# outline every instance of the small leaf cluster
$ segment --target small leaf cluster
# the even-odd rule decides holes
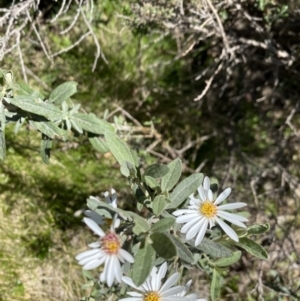
[[[21,126],[28,124],[34,129],[41,133],[40,155],[45,163],[49,163],[50,154],[53,139],[57,138],[63,141],[71,140],[75,135],[86,135],[94,147],[99,151],[106,152],[108,148],[101,137],[107,131],[114,131],[113,125],[91,113],[80,112],[80,104],[74,104],[70,98],[77,92],[77,83],[73,81],[66,82],[58,86],[47,96],[44,95],[34,90],[24,83],[14,83],[12,72],[0,69],[0,121],[1,125],[0,130],[0,159],[4,159],[6,154],[5,135],[5,126],[9,123],[15,123],[15,133],[19,132]]]

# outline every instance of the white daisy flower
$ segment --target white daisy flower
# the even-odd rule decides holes
[[[110,222],[111,220],[105,218],[104,216],[100,215],[94,211],[90,210],[85,210],[84,213],[86,216],[94,221],[99,225],[103,225],[107,223],[107,221]],[[105,199],[107,204],[111,205],[113,208],[117,208],[117,195],[115,190],[113,189],[111,189],[111,197],[108,190],[104,194]],[[93,198],[92,196],[91,198]],[[110,224],[109,222],[108,224]]]
[[[200,244],[205,234],[208,227],[212,228],[217,222],[220,226],[231,239],[235,241],[240,241],[235,231],[221,219],[224,219],[235,225],[245,228],[244,222],[248,221],[246,218],[239,215],[226,212],[225,210],[241,208],[247,205],[246,203],[240,203],[228,204],[217,206],[226,199],[231,192],[231,188],[225,189],[215,200],[212,192],[210,188],[210,181],[208,177],[205,177],[203,184],[198,188],[199,198],[195,198],[193,194],[189,196],[190,199],[188,209],[180,209],[173,212],[173,215],[177,216],[176,222],[185,224],[181,229],[181,233],[186,233],[186,239],[189,240],[195,237],[195,246]]]
[[[182,296],[182,297],[184,296],[187,300],[192,301],[208,301],[205,299],[198,299],[198,295],[197,293],[193,293],[186,295],[186,294],[190,288],[192,281],[193,280],[189,280],[182,291],[182,292],[177,295],[178,296]]]
[[[119,226],[120,222],[116,215],[113,220],[109,231],[106,233],[98,226],[96,222],[88,218],[84,218],[83,220],[90,229],[100,236],[100,240],[88,245],[92,249],[81,253],[75,257],[81,266],[82,264],[84,270],[89,270],[94,269],[103,264],[105,264],[103,272],[100,275],[100,282],[106,282],[109,287],[111,287],[115,279],[118,283],[122,283],[122,273],[121,266],[120,262],[124,263],[126,261],[130,263],[134,263],[134,257],[125,250],[121,248],[122,244],[120,237],[115,233],[115,228]]]
[[[131,278],[124,276],[122,278],[123,282],[137,290],[139,292],[128,292],[126,293],[132,297],[121,299],[118,301],[190,301],[185,297],[177,295],[180,294],[184,288],[183,286],[173,286],[178,281],[179,277],[179,273],[174,273],[162,286],[161,280],[165,277],[167,270],[167,264],[166,262],[158,269],[155,267],[153,267],[151,272],[147,279],[141,286],[137,287],[133,282]]]

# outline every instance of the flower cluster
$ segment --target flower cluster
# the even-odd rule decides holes
[[[101,283],[105,281],[110,288],[115,282],[119,283],[123,282],[135,289],[136,291],[126,292],[130,297],[121,299],[118,301],[206,301],[203,299],[198,299],[198,293],[188,293],[191,284],[191,280],[184,286],[175,285],[180,277],[179,273],[175,273],[162,284],[163,277],[164,279],[168,269],[166,261],[158,268],[154,266],[150,274],[144,283],[140,286],[136,286],[131,278],[123,275],[121,264],[126,262],[130,263],[134,263],[134,258],[130,253],[122,248],[122,240],[121,235],[116,233],[116,230],[119,226],[121,222],[116,213],[112,220],[104,217],[88,209],[85,213],[84,223],[96,234],[100,237],[96,242],[89,244],[90,250],[84,251],[75,257],[85,270],[90,270],[98,267],[104,263],[104,267],[99,279]],[[222,219],[241,227],[246,227],[243,222],[248,221],[245,217],[227,212],[228,209],[237,209],[246,206],[246,203],[239,203],[220,205],[231,193],[231,188],[225,189],[219,196],[215,196],[210,188],[210,180],[206,176],[202,184],[198,189],[198,197],[193,194],[189,196],[189,204],[187,209],[179,209],[174,211],[172,215],[176,216],[176,222],[183,225],[180,231],[185,234],[187,240],[195,238],[195,246],[199,245],[203,239],[207,231],[208,227],[211,228],[217,223],[232,240],[238,241],[238,236],[232,228],[226,223]],[[107,203],[114,208],[117,208],[117,199],[116,192],[113,188],[110,195],[107,191],[104,195]],[[106,232],[103,229],[109,228]]]
[[[231,204],[227,204],[219,206],[229,195],[231,192],[231,188],[225,189],[216,199],[210,187],[210,179],[206,176],[203,183],[198,189],[199,198],[195,198],[193,194],[189,196],[190,199],[188,209],[180,209],[173,212],[173,215],[177,217],[176,222],[179,223],[184,223],[184,225],[181,229],[181,233],[186,233],[186,239],[189,240],[195,237],[195,246],[199,245],[203,239],[208,227],[212,228],[217,223],[232,240],[239,241],[238,237],[234,230],[224,222],[221,218],[226,220],[235,225],[245,228],[244,222],[248,221],[246,218],[239,215],[226,212],[225,210],[241,208],[248,204],[240,202]]]
[[[162,280],[165,276],[167,271],[167,264],[166,262],[161,265],[158,270],[157,267],[153,267],[151,272],[147,279],[141,286],[137,287],[133,282],[131,278],[124,276],[122,278],[123,282],[138,291],[127,292],[127,294],[132,297],[121,299],[118,301],[207,301],[204,299],[198,299],[198,294],[194,293],[187,295],[186,294],[190,286],[191,282],[190,280],[186,286],[174,286],[177,282],[179,278],[180,274],[175,272],[162,286]]]

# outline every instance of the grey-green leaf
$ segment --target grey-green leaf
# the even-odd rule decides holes
[[[52,139],[51,139],[48,137],[43,135],[40,146],[40,152],[42,159],[44,163],[49,164],[50,157],[50,153],[52,148]]]
[[[157,180],[154,178],[150,176],[145,176],[145,181],[148,186],[153,189],[156,189],[160,187],[160,186]]]
[[[99,208],[104,208],[110,212],[116,213],[120,215],[120,217],[126,220],[129,218],[128,211],[124,211],[118,208],[115,208],[105,202],[101,201],[95,197],[92,196],[87,199],[87,205],[89,208],[97,213],[101,214],[101,211],[100,213]]]
[[[127,211],[127,214],[131,217],[135,224],[133,228],[133,232],[137,235],[142,234],[140,233],[145,233],[149,231],[150,227],[149,223],[142,217],[137,214],[133,212]]]
[[[30,124],[37,130],[49,137],[52,138],[58,137],[66,139],[68,136],[68,132],[60,128],[54,123],[50,121],[35,121],[29,120]]]
[[[119,163],[121,166],[126,160],[135,166],[138,166],[137,163],[136,159],[134,155],[126,143],[115,134],[112,132],[105,132],[105,139],[108,146],[110,150],[116,159]]]
[[[169,171],[168,165],[160,164],[156,163],[158,164],[153,164],[147,167],[146,166],[145,172],[144,174],[153,178],[157,179],[161,178],[166,175]]]
[[[109,123],[104,120],[98,118],[93,114],[74,113],[76,114],[72,114],[70,118],[81,128],[89,132],[96,134],[103,134],[107,131],[112,132],[113,130],[113,126]]]
[[[155,232],[150,235],[151,240],[153,241],[153,245],[152,245],[157,254],[162,257],[166,259],[170,259],[177,255],[176,248],[174,244],[170,238],[164,233],[160,232]]]
[[[172,225],[173,227],[173,223],[174,225],[176,219],[173,217],[166,217],[168,218],[163,218],[157,222],[151,227],[151,231],[154,232],[163,232],[169,230]]]
[[[203,238],[202,242],[196,248],[202,251],[207,254],[211,255],[215,257],[230,257],[234,254],[233,253],[231,250],[224,246],[220,244],[206,238]],[[189,244],[194,245],[194,240],[190,240],[189,243]]]
[[[190,195],[195,192],[197,188],[201,185],[203,178],[203,174],[201,173],[195,173],[186,178],[177,185],[170,195],[170,198],[171,202],[167,207],[167,209],[174,209],[181,205],[188,197]]]
[[[270,227],[270,224],[268,223],[264,224],[258,225],[253,225],[247,228],[247,230],[248,234],[252,235],[256,235],[265,233],[265,232],[269,231]]]
[[[144,283],[151,271],[154,264],[155,258],[155,252],[152,246],[146,242],[144,244],[143,243],[135,256],[135,261],[132,268],[132,274],[131,276],[133,281],[136,286],[139,286]]]
[[[62,111],[56,106],[50,103],[47,103],[42,101],[38,98],[30,96],[17,96],[14,98],[10,98],[9,101],[12,104],[20,108],[25,111],[36,114],[36,115],[43,116],[53,121],[58,120],[62,118]]]
[[[211,298],[213,301],[217,299],[219,297],[221,288],[221,276],[219,272],[215,269],[213,271],[213,275],[211,285],[210,292]]]
[[[152,204],[152,209],[154,214],[158,216],[160,215],[167,205],[167,202],[165,197],[161,195],[159,195],[155,197]]]
[[[97,150],[102,153],[105,153],[109,151],[108,147],[106,143],[102,138],[96,137],[90,137],[89,140],[93,147]]]
[[[241,251],[240,251],[233,252],[233,255],[231,257],[221,258],[218,260],[214,262],[214,266],[215,265],[219,267],[225,267],[230,265],[236,262],[240,259],[241,255]]]
[[[191,252],[186,245],[185,245],[178,239],[172,235],[168,233],[166,233],[167,235],[172,241],[176,247],[177,249],[177,253],[180,258],[181,259],[188,263],[192,264],[195,262],[193,254]]]
[[[63,101],[67,100],[73,95],[77,92],[77,83],[74,81],[70,81],[62,84],[55,88],[51,93],[49,97],[49,101],[56,104],[57,105],[61,104]]]
[[[268,259],[268,254],[266,250],[260,245],[248,238],[244,237],[243,237],[239,239],[239,242],[231,242],[235,245],[242,248],[254,256],[261,259]]]
[[[5,159],[6,153],[6,147],[5,138],[5,134],[0,128],[0,159],[3,160]]]
[[[180,159],[178,158],[176,159],[167,165],[169,169],[169,172],[162,178],[161,187],[162,191],[170,191],[175,185],[178,181],[181,175],[182,165],[182,163]]]

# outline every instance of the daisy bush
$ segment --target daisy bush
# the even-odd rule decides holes
[[[188,271],[205,271],[211,280],[210,299],[215,300],[220,296],[222,280],[228,267],[239,260],[243,250],[260,259],[267,259],[268,255],[264,248],[252,238],[269,230],[269,225],[250,225],[248,219],[247,204],[230,198],[231,188],[220,191],[217,183],[201,173],[194,173],[188,176],[182,174],[182,164],[180,159],[176,159],[167,164],[156,163],[146,167],[136,153],[118,135],[118,127],[94,115],[80,111],[80,105],[72,103],[71,97],[77,92],[77,85],[74,81],[63,83],[45,96],[24,84],[16,84],[10,71],[0,70],[1,89],[0,98],[0,158],[4,159],[6,154],[5,137],[5,124],[15,124],[15,132],[19,132],[20,126],[27,125],[41,133],[40,153],[44,162],[49,165],[50,153],[54,139],[59,138],[64,141],[72,139],[73,135],[84,135],[96,150],[103,153],[111,152],[120,166],[120,171],[132,192],[129,205],[124,200],[118,201],[116,191],[112,188],[104,194],[104,198],[90,196],[87,201],[88,210],[84,211],[83,223],[95,236],[95,241],[91,241],[82,252],[77,254],[76,259],[83,269],[85,278],[89,280],[83,287],[92,287],[91,294],[83,300],[158,301],[201,301],[208,292],[191,290],[191,280],[184,284]]]
[[[248,237],[268,231],[269,225],[249,225],[246,203],[230,201],[231,187],[219,192],[217,183],[201,173],[196,173],[184,178],[181,173],[182,169],[181,159],[176,159],[167,165],[158,163],[143,167],[136,153],[121,139],[114,133],[105,133],[105,143],[120,165],[120,172],[126,177],[132,192],[132,202],[129,206],[137,209],[133,211],[123,209],[126,205],[125,201],[117,203],[116,191],[104,192],[105,200],[92,196],[86,201],[89,208],[85,213],[89,218],[84,217],[83,222],[100,238],[88,247],[93,249],[79,254],[75,257],[85,270],[97,269],[98,279],[94,277],[94,295],[102,299],[100,291],[109,294],[114,300],[127,301],[161,301],[208,300],[203,298],[205,291],[190,292],[191,280],[184,285],[181,278],[191,269],[206,271],[211,279],[210,299],[215,300],[220,296],[223,272],[240,259],[242,249],[261,259],[267,259],[267,254],[263,247]],[[244,211],[238,210],[244,207]]]

